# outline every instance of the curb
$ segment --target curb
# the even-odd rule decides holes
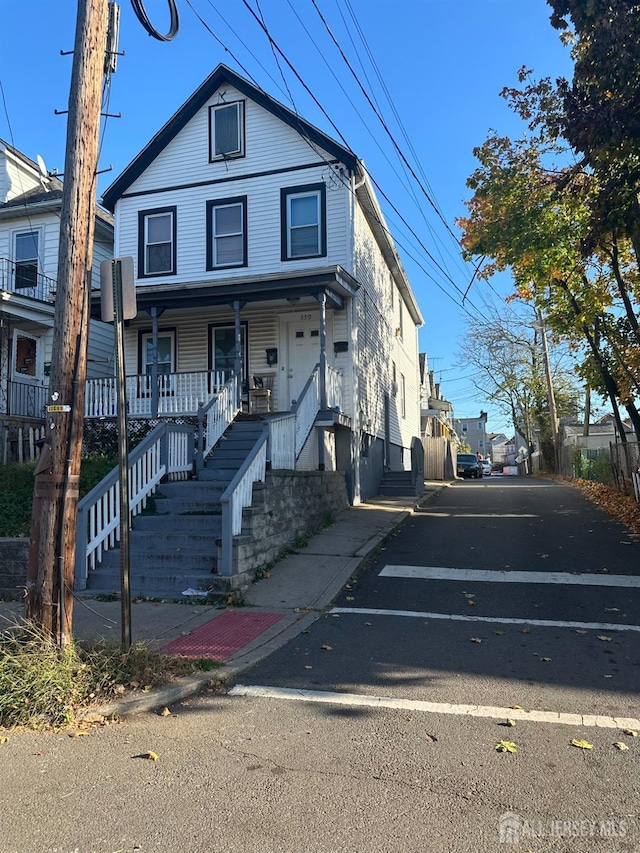
[[[360,560],[355,569],[350,569],[340,581],[336,591],[326,589],[323,600],[316,609],[300,616],[269,639],[231,658],[214,675],[210,672],[187,676],[169,684],[161,686],[140,697],[125,698],[89,708],[77,716],[80,721],[97,715],[107,718],[131,716],[144,713],[151,713],[197,694],[206,687],[222,688],[305,630],[326,611],[348,578],[358,572],[374,551],[388,540],[398,526],[443,489],[452,485],[445,481],[440,487],[431,489],[415,500],[411,508],[401,511],[375,536],[370,539],[353,554]]]

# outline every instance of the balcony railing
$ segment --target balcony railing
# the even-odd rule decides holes
[[[7,387],[7,409],[6,414],[15,417],[44,418],[47,399],[48,387],[32,383],[9,380]]]
[[[52,302],[55,296],[55,281],[39,272],[36,264],[12,261],[6,258],[0,258],[0,289],[18,295],[45,302]]]
[[[154,409],[157,404],[157,415],[197,415],[200,405],[205,405],[219,393],[230,377],[232,371],[207,371],[180,373],[160,374],[157,378],[157,393],[154,394],[152,375],[148,374],[126,377],[125,388],[128,416],[139,417],[149,417],[155,415]],[[87,380],[85,398],[85,417],[89,418],[112,417],[116,415],[117,399],[116,379],[112,377]]]

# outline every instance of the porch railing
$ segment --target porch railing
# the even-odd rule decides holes
[[[163,477],[173,480],[184,479],[193,471],[194,428],[190,426],[164,423],[155,427],[129,455],[129,497],[130,521],[146,507],[149,496],[154,493]],[[79,502],[76,532],[76,559],[75,582],[77,589],[86,589],[88,572],[94,570],[101,560],[104,552],[115,547],[119,539],[120,511],[119,488],[119,467],[115,468]]]
[[[343,411],[343,374],[331,366],[327,364],[326,393],[327,391],[327,404],[329,408]]]
[[[56,281],[37,271],[37,264],[18,262],[5,258],[0,258],[0,289],[12,293],[45,302],[52,302],[55,296]]]
[[[296,416],[295,429],[295,454],[297,459],[300,454],[318,413],[320,400],[319,377],[319,366],[317,364],[292,409]]]
[[[162,374],[157,375],[157,396],[158,416],[169,415],[196,415],[200,405],[205,404],[216,398],[230,378],[230,371],[212,370],[204,371]],[[114,377],[87,380],[85,396],[85,417],[94,418],[115,416],[117,403],[117,391]],[[154,401],[152,374],[141,374],[126,377],[125,388],[128,416],[149,417],[153,415]]]
[[[6,414],[17,417],[44,418],[48,391],[48,387],[38,384],[8,380],[7,409]]]

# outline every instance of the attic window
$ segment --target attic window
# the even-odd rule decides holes
[[[222,104],[210,107],[209,116],[209,158],[210,162],[221,159],[244,156],[244,102],[239,101],[226,104]]]

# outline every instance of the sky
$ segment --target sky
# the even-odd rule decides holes
[[[537,77],[571,77],[571,59],[549,22],[550,6],[539,0],[314,0],[176,0],[181,25],[174,41],[161,43],[147,35],[128,0],[122,0],[118,68],[113,75],[105,111],[122,117],[105,119],[99,168],[112,170],[100,175],[99,196],[221,61],[355,151],[390,201],[380,201],[425,321],[419,342],[457,418],[476,417],[482,409],[489,414],[487,430],[512,434],[510,422],[474,386],[475,371],[459,357],[460,342],[473,331],[473,324],[512,290],[508,273],[486,283],[475,280],[463,304],[474,266],[462,262],[455,219],[466,214],[467,180],[476,166],[472,148],[483,143],[491,129],[516,138],[524,129],[498,94],[504,86],[517,86],[517,70],[525,64]],[[3,0],[0,40],[0,136],[32,159],[42,156],[49,170],[64,170],[66,118],[53,112],[67,108],[72,57],[60,54],[73,48],[77,5],[71,0]],[[148,16],[161,32],[168,31],[168,0],[144,0]],[[350,71],[316,10],[320,11],[356,75]],[[262,20],[282,54],[272,46],[250,9]],[[414,180],[399,156],[392,137],[418,178]],[[360,86],[377,107],[389,134],[376,116]]]

